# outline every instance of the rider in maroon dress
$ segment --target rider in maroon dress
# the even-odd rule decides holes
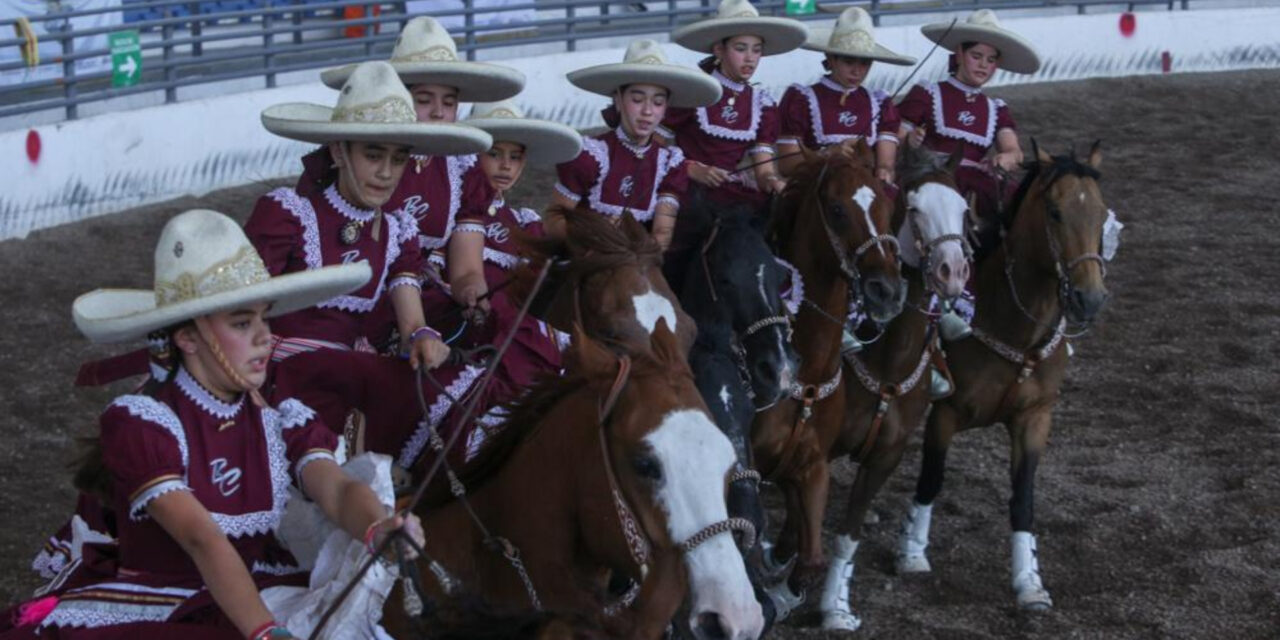
[[[681,28],[672,34],[672,40],[686,48],[711,55],[699,65],[723,87],[722,94],[714,104],[692,108],[674,108],[669,110],[659,133],[681,149],[686,156],[691,180],[705,188],[710,201],[727,204],[745,202],[757,207],[763,205],[768,194],[780,191],[785,185],[772,161],[779,132],[778,104],[768,92],[749,84],[763,56],[787,53],[804,43],[808,30],[802,23],[788,18],[761,17],[748,0],[722,0],[717,15]],[[737,171],[738,166],[754,165],[753,171]]]

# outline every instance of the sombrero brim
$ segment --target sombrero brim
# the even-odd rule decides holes
[[[525,147],[525,157],[529,163],[543,165],[565,162],[574,158],[582,151],[582,137],[576,130],[563,124],[542,120],[518,118],[474,118],[463,121],[468,125],[484,130],[492,136],[495,144],[499,142],[515,142]]]
[[[872,49],[868,51],[857,51],[834,48],[829,45],[834,28],[828,27],[811,28],[810,36],[802,48],[806,50],[843,56],[873,60],[895,65],[911,65],[916,63],[916,59],[912,57],[898,54],[877,43],[872,43]]]
[[[1039,70],[1042,62],[1031,43],[1011,31],[979,25],[957,22],[952,26],[949,22],[924,25],[921,29],[923,36],[949,50],[954,50],[964,43],[969,42],[985,43],[996,48],[1000,53],[999,68],[1015,73],[1032,74]]]
[[[669,105],[681,108],[695,108],[712,104],[721,98],[722,87],[715,79],[700,70],[669,64],[612,63],[576,70],[566,75],[570,82],[583,90],[605,96],[611,96],[619,86],[634,84],[650,84],[665,87],[670,91]]]
[[[260,114],[263,126],[272,133],[286,138],[319,144],[340,141],[370,142],[411,147],[414,153],[429,155],[464,155],[482,152],[492,147],[492,140],[488,134],[476,128],[458,124],[417,122],[400,124],[331,121],[332,108],[306,103],[286,103],[269,107]]]
[[[80,296],[73,303],[73,319],[78,329],[92,341],[103,343],[123,342],[143,337],[150,332],[208,314],[237,309],[263,302],[272,302],[268,316],[277,316],[307,308],[362,287],[373,275],[367,261],[287,274],[233,290],[168,305],[157,308],[154,290],[99,289]]]
[[[420,84],[438,84],[457,88],[459,102],[494,102],[511,98],[520,93],[525,84],[525,75],[517,69],[495,64],[463,61],[400,62],[392,60],[391,64],[405,85],[410,86]],[[326,70],[321,73],[321,81],[330,88],[341,89],[357,65],[352,64]]]
[[[763,55],[768,56],[782,54],[793,50],[804,44],[808,35],[808,27],[798,21],[789,18],[767,17],[725,19],[713,18],[704,20],[680,27],[671,34],[671,40],[688,49],[709,54],[715,44],[727,38],[743,35],[754,35],[763,39],[764,43]]]

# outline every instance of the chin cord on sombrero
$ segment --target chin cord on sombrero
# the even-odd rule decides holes
[[[207,320],[202,317],[195,319],[196,328],[202,340],[208,347],[222,371],[235,386],[248,394],[250,398],[257,407],[264,407],[268,406],[256,386],[252,385],[234,370],[221,347],[220,342],[207,327]]]

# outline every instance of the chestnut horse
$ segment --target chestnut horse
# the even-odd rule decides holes
[[[565,219],[565,238],[521,238],[531,261],[515,271],[510,296],[523,302],[546,259],[556,261],[547,282],[539,293],[532,312],[560,331],[570,332],[578,322],[589,336],[604,341],[626,353],[636,353],[647,349],[657,320],[664,319],[675,332],[684,353],[688,353],[696,334],[695,324],[680,306],[678,299],[662,274],[662,250],[640,223],[626,213],[616,222],[583,206],[573,209],[551,206]]]
[[[1007,229],[1004,242],[978,264],[975,286],[977,305],[971,337],[945,345],[955,385],[954,394],[936,404],[926,426],[921,473],[900,537],[897,570],[902,573],[930,571],[925,554],[933,504],[942,486],[947,449],[956,432],[1003,422],[1010,434],[1012,584],[1019,607],[1035,610],[1050,608],[1053,602],[1041,581],[1032,530],[1034,475],[1049,436],[1052,414],[1069,359],[1063,334],[1066,323],[1087,324],[1097,316],[1107,299],[1100,245],[1107,209],[1098,186],[1101,153],[1096,142],[1084,163],[1072,156],[1050,156],[1033,144],[1035,156],[1012,204],[1013,219],[1001,222]]]
[[[751,438],[757,469],[778,484],[786,499],[787,517],[777,549],[784,558],[798,551],[798,566],[775,599],[781,613],[797,603],[792,591],[816,584],[823,567],[821,533],[829,486],[828,461],[836,455],[872,446],[869,420],[853,424],[846,418],[851,398],[842,380],[841,337],[851,303],[858,302],[874,322],[883,325],[901,312],[908,289],[900,275],[896,240],[888,231],[893,206],[871,171],[871,151],[860,142],[856,159],[806,157],[774,209],[770,230],[775,252],[800,270],[806,295],[796,319],[793,341],[802,361],[795,383],[781,402],[756,416]]]
[[[486,462],[494,471],[483,481],[469,483],[469,499],[418,510],[427,534],[426,556],[418,562],[422,576],[432,576],[431,559],[446,570],[460,586],[478,593],[495,607],[511,610],[541,609],[591,616],[609,607],[610,579],[622,574],[640,585],[633,602],[605,621],[628,638],[660,638],[688,593],[690,602],[688,623],[699,638],[756,638],[763,621],[731,532],[741,530],[747,540],[755,536],[749,522],[727,517],[724,491],[736,464],[732,446],[711,422],[676,339],[659,318],[649,348],[632,356],[619,355],[577,330],[567,358],[567,373],[544,381],[511,410],[507,426],[490,443]],[[422,581],[431,599],[450,597],[439,579]],[[408,619],[388,611],[387,629],[407,632]],[[400,597],[393,591],[390,608],[397,610]],[[476,526],[469,511],[485,526]]]
[[[912,433],[922,424],[931,402],[931,375],[936,351],[937,315],[931,309],[931,297],[949,300],[960,296],[969,274],[969,247],[964,234],[969,204],[957,190],[954,173],[962,157],[958,152],[948,159],[922,149],[905,153],[898,174],[903,177],[901,195],[896,199],[894,221],[908,287],[905,311],[890,322],[881,337],[857,353],[846,357],[844,381],[846,408],[835,451],[856,451],[858,470],[848,498],[844,521],[836,531],[835,552],[827,569],[820,605],[824,629],[854,631],[862,622],[850,609],[849,587],[854,571],[854,556],[871,502],[900,462]]]

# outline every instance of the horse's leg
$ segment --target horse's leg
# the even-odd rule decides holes
[[[812,457],[799,476],[799,496],[800,508],[798,520],[798,555],[795,568],[787,581],[795,594],[809,592],[819,584],[824,566],[821,534],[824,514],[829,492],[829,465],[824,456],[817,455]]]
[[[903,521],[898,540],[898,553],[895,565],[898,574],[929,572],[931,567],[925,553],[928,543],[933,503],[942,488],[944,478],[946,455],[956,430],[958,417],[955,409],[947,402],[934,404],[927,422],[922,449],[922,461],[915,494]]]
[[[804,601],[804,594],[795,592],[789,587],[788,580],[797,554],[802,507],[799,488],[790,479],[779,483],[779,487],[783,493],[785,504],[785,516],[783,525],[776,543],[770,547],[762,549],[762,567],[765,574],[761,579],[774,585],[766,589],[775,611],[775,622],[783,620]]]
[[[851,611],[849,593],[855,565],[853,558],[861,539],[861,532],[870,504],[899,463],[906,442],[860,465],[849,495],[845,520],[840,532],[835,539],[835,551],[828,566],[820,606],[823,616],[823,629],[853,631],[860,627],[862,621]]]
[[[1034,485],[1036,469],[1045,449],[1051,425],[1051,408],[1046,406],[1018,414],[1011,422],[1009,429],[1011,441],[1010,469],[1012,488],[1012,495],[1009,506],[1011,527],[1012,567],[1011,585],[1015,592],[1019,607],[1030,610],[1046,610],[1053,606],[1049,592],[1042,585],[1036,551],[1036,541],[1032,530],[1034,515]]]

